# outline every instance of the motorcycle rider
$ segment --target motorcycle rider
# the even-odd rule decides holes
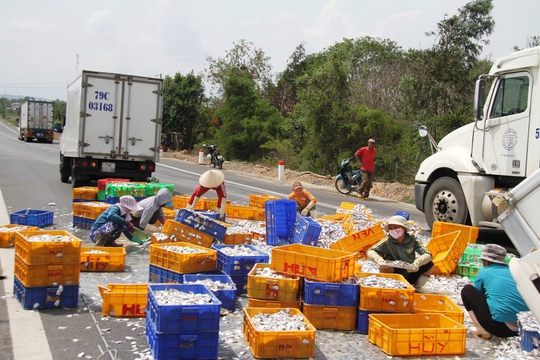
[[[316,205],[317,199],[310,192],[303,188],[302,183],[296,180],[293,184],[293,192],[289,194],[288,199],[296,201],[297,209],[297,213],[301,212],[300,213],[305,216],[315,216]]]
[[[187,205],[186,209],[193,210],[201,196],[205,194],[208,190],[213,189],[217,192],[218,199],[216,211],[220,214],[220,219],[224,219],[227,196],[224,180],[224,175],[221,171],[217,170],[209,170],[202,174],[199,179],[199,185],[193,193]]]
[[[358,198],[362,198],[365,200],[369,200],[369,193],[373,185],[374,177],[374,159],[376,155],[377,151],[374,146],[375,146],[375,139],[368,139],[368,146],[363,147],[355,152],[355,157],[357,161],[361,167],[362,181],[360,187],[358,191]]]

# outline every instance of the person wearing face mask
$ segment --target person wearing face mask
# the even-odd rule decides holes
[[[407,221],[403,216],[392,216],[384,228],[389,235],[370,248],[367,252],[367,257],[378,264],[380,273],[398,273],[404,276],[407,281],[417,289],[421,288],[426,283],[434,269],[434,265],[431,254],[421,241],[407,233],[408,228]],[[411,264],[407,269],[396,268],[386,265],[385,261],[399,260]]]

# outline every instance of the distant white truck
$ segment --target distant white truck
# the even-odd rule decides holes
[[[431,144],[437,151],[422,162],[415,177],[415,201],[417,209],[425,213],[427,223],[431,226],[435,220],[477,226],[501,227],[497,220],[498,212],[491,202],[492,198],[516,186],[540,167],[540,81],[539,73],[540,63],[540,47],[533,47],[496,59],[489,73],[480,77],[476,84],[475,105],[475,121],[447,134],[437,145],[431,137]],[[485,96],[486,81],[493,81],[490,92]]]
[[[60,140],[60,180],[68,183],[71,176],[72,187],[86,186],[90,181],[102,178],[127,178],[133,181],[147,181],[154,171],[159,157],[161,134],[163,97],[163,79],[130,75],[90,71],[85,70],[75,81],[68,86],[66,117],[66,124]]]
[[[18,139],[22,141],[29,142],[35,139],[40,142],[44,142],[53,143],[54,139],[54,102],[38,101],[29,101],[24,102],[20,108],[19,125],[19,135]]]

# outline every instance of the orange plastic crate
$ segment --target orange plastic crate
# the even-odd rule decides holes
[[[369,248],[375,244],[382,239],[386,238],[386,235],[378,222],[377,224],[368,228],[358,231],[352,233],[331,244],[330,247],[331,249],[354,252],[357,252],[361,254],[365,254]]]
[[[466,354],[466,337],[467,329],[461,324],[441,314],[369,314],[369,320],[368,341],[378,346],[387,354],[393,356],[404,356],[427,355],[432,357],[442,355],[453,355]]]
[[[80,258],[80,252],[82,244],[82,240],[65,231],[59,230],[38,230],[36,231],[19,231],[15,233],[15,254],[28,264],[34,265],[41,264],[63,264],[79,262]],[[60,236],[69,238],[71,241],[28,241],[35,236]]]
[[[300,244],[292,244],[272,248],[272,266],[274,270],[283,273],[302,276],[311,279],[325,281],[339,281],[354,275],[354,253],[346,251],[322,248]]]
[[[252,238],[253,236],[251,232],[249,233],[240,233],[228,234],[226,233],[222,241],[224,243],[222,244],[231,245],[252,244]]]
[[[251,206],[245,206],[232,204],[230,205],[226,205],[226,213],[228,218],[244,219],[261,221],[265,220],[265,213],[264,209],[259,208]]]
[[[286,275],[286,278],[274,278],[255,275],[258,270],[267,267],[271,268],[271,264],[256,263],[248,274],[247,289],[247,296],[251,298],[286,301],[294,301],[298,299],[299,288],[300,284],[300,278],[296,276],[290,276]]]
[[[252,307],[273,308],[292,308],[301,309],[301,301],[289,301],[269,300],[265,300],[252,298],[248,298],[248,307]]]
[[[181,273],[194,273],[198,272],[211,271],[216,269],[217,251],[184,242],[176,242],[178,243],[166,244],[150,244],[150,264]],[[203,251],[199,253],[189,254],[184,254],[173,251],[169,251],[165,248],[169,246],[182,247],[189,247],[201,250]]]
[[[460,259],[467,246],[467,241],[462,235],[461,231],[455,231],[431,238],[426,245],[426,248],[431,252],[433,260],[432,260],[435,266],[434,268],[433,275],[450,274],[455,270]]]
[[[359,281],[360,294],[359,309],[365,311],[388,312],[413,312],[415,288],[409,284],[402,275],[390,273],[364,273],[363,272],[354,274]],[[401,282],[406,285],[406,289],[400,289],[364,286],[360,282],[360,279],[374,275],[378,277],[393,279]]]
[[[439,294],[422,294],[414,293],[414,313],[435,313],[444,315],[461,324],[463,324],[464,318],[464,310],[456,304],[448,296]]]
[[[259,313],[272,314],[284,309],[276,308],[251,308],[249,307],[244,309],[244,314],[243,333],[254,357],[259,358],[313,358],[315,355],[315,341],[316,329],[305,317],[298,309],[291,308],[289,314],[302,316],[304,322],[309,329],[305,331],[267,331],[257,330],[251,319]]]
[[[82,247],[80,257],[80,271],[87,272],[97,272],[101,271],[108,272],[117,272],[125,270],[125,265],[126,249],[123,247]],[[104,253],[96,253],[92,251],[98,251]]]
[[[97,199],[98,188],[97,187],[89,186],[82,186],[84,187],[73,188],[72,193],[72,198],[78,200],[84,200],[93,201]]]
[[[319,305],[312,305],[303,303],[302,307],[302,311],[304,315],[312,324],[317,330],[321,329],[338,330],[344,330],[348,331],[357,329],[357,321],[358,309],[355,307],[333,306]]]
[[[191,197],[190,195],[176,195],[174,196],[173,197],[173,205],[175,209],[179,209],[186,208],[188,204]],[[195,206],[194,210],[206,210],[206,204],[208,199],[203,197],[201,198],[200,198]]]
[[[342,224],[345,234],[349,235],[353,233],[354,231],[354,222],[352,218],[349,213],[346,213],[342,214],[338,214],[328,215],[321,217],[316,220],[324,220],[334,222],[339,222]]]
[[[146,315],[147,300],[148,296],[148,284],[108,284],[107,287],[98,285],[99,290],[103,300],[102,313],[104,316],[123,317],[145,317]]]
[[[274,196],[266,194],[257,195],[255,194],[250,194],[249,197],[249,206],[257,207],[260,208],[264,209],[265,207],[265,202],[271,200],[278,200],[282,198],[278,196]]]
[[[466,242],[471,243],[476,243],[478,236],[479,232],[479,228],[477,227],[451,223],[435,221],[433,224],[431,237],[434,237],[456,231],[461,231],[464,238]]]
[[[24,286],[31,287],[56,286],[61,285],[79,285],[80,269],[80,264],[78,260],[76,263],[58,264],[40,264],[38,265],[28,264],[18,256],[15,256],[15,262],[14,273]]]
[[[34,231],[39,230],[39,227],[14,224],[8,224],[0,226],[0,248],[8,248],[14,246],[15,236],[16,231]]]
[[[209,248],[214,241],[214,237],[208,234],[181,223],[174,220],[168,220],[163,227],[162,233],[170,236],[174,236],[178,241],[180,241],[192,244]]]
[[[92,202],[77,202],[73,203],[73,215],[76,216],[94,220],[98,218],[103,212],[109,208],[112,204],[104,202],[99,202],[96,201]]]

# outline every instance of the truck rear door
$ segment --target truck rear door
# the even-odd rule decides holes
[[[162,90],[160,81],[156,79],[141,78],[127,75],[121,75],[98,73],[87,73],[83,83],[86,89],[83,101],[83,131],[82,138],[84,142],[82,154],[114,158],[135,159],[155,159],[158,138],[156,134],[159,130],[158,120],[161,97],[157,94]]]

